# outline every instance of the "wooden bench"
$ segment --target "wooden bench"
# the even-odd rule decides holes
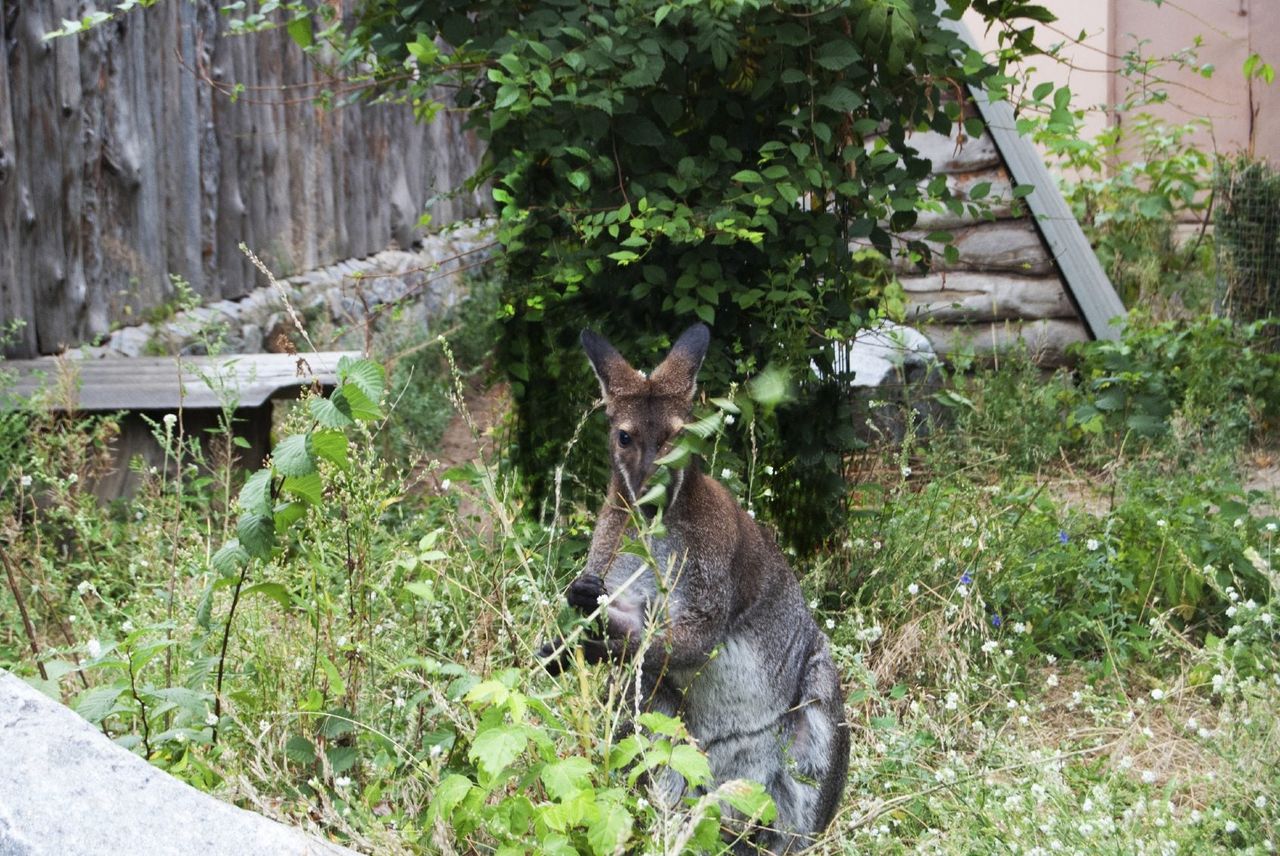
[[[337,382],[337,364],[343,356],[359,358],[360,352],[348,351],[293,355],[272,353],[211,356],[98,359],[47,358],[0,362],[0,371],[16,373],[16,382],[9,386],[0,407],[10,408],[32,404],[58,411],[81,413],[123,413],[112,473],[96,481],[92,490],[105,501],[134,494],[141,481],[140,474],[130,471],[130,460],[139,455],[147,466],[161,466],[165,456],[143,415],[156,422],[180,410],[185,434],[207,439],[209,430],[217,427],[224,408],[233,410],[233,430],[249,444],[237,448],[241,464],[255,469],[270,449],[273,401],[297,398],[302,390],[315,384],[331,389]]]

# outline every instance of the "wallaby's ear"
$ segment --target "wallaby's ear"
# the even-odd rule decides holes
[[[605,339],[588,328],[581,331],[580,340],[601,387],[602,396],[607,402],[629,376],[636,372],[612,345]]]
[[[687,329],[678,339],[665,359],[652,373],[652,380],[674,395],[683,395],[692,400],[695,391],[696,377],[704,358],[710,342],[710,331],[706,325],[699,323]]]

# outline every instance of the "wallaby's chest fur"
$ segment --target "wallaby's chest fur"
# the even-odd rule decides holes
[[[642,658],[640,676],[645,707],[681,717],[708,757],[717,782],[744,777],[762,783],[779,809],[773,828],[755,833],[753,842],[774,852],[791,852],[808,846],[834,816],[848,767],[848,732],[843,713],[843,696],[827,639],[806,608],[799,585],[778,548],[724,487],[699,471],[695,463],[672,474],[662,538],[639,535],[637,500],[690,412],[696,374],[710,338],[707,329],[699,324],[682,335],[665,361],[648,378],[630,367],[606,341],[584,331],[583,342],[600,382],[610,423],[613,472],[608,498],[597,522],[585,571],[570,588],[570,600],[586,613],[595,609],[596,591],[607,597],[605,653],[616,658]],[[629,540],[639,537],[644,550],[624,549]]]

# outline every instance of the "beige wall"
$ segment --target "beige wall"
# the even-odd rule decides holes
[[[1169,102],[1144,108],[1170,122],[1183,123],[1198,117],[1208,118],[1213,126],[1199,137],[1202,146],[1225,155],[1249,149],[1251,137],[1256,155],[1280,162],[1280,80],[1270,86],[1260,81],[1245,82],[1241,67],[1252,51],[1280,69],[1280,0],[1168,0],[1157,7],[1151,0],[1042,0],[1059,18],[1059,22],[1041,29],[1040,43],[1072,42],[1083,32],[1086,37],[1082,43],[1064,45],[1059,63],[1043,56],[1028,63],[1027,76],[1030,87],[1044,80],[1071,86],[1075,105],[1089,107],[1117,104],[1129,84],[1120,76],[1126,52],[1139,48],[1144,56],[1170,55],[1192,46],[1198,35],[1204,40],[1196,50],[1198,63],[1211,63],[1216,70],[1208,80],[1190,69],[1178,71],[1168,64],[1157,72],[1166,82],[1152,81],[1169,92]],[[1108,121],[1124,121],[1124,117],[1097,110],[1090,118],[1085,132],[1096,132]],[[977,19],[965,18],[983,48],[994,48],[995,34],[982,32]]]

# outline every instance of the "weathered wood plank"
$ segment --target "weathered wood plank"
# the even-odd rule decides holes
[[[906,277],[899,279],[908,295],[907,317],[912,323],[952,324],[1019,319],[1076,318],[1076,312],[1057,277],[1031,278],[981,273],[957,272],[919,277]]]
[[[938,354],[945,357],[965,351],[981,358],[990,358],[1017,349],[1024,349],[1038,365],[1047,367],[1067,365],[1070,361],[1067,351],[1071,344],[1089,340],[1089,332],[1082,322],[1074,320],[1044,319],[1024,322],[1008,321],[987,324],[957,325],[926,325],[920,328],[929,340]]]
[[[1070,295],[1077,305],[1089,332],[1096,338],[1117,340],[1122,328],[1111,323],[1113,319],[1124,319],[1126,310],[1039,153],[1031,143],[1018,132],[1012,107],[1005,101],[992,101],[984,90],[974,88],[971,93],[992,138],[1016,184],[1035,188],[1026,199],[1055,263],[1060,270]],[[943,23],[972,45],[976,42],[962,22],[944,19]],[[945,6],[944,0],[939,0],[939,10]]]
[[[88,412],[131,410],[221,409],[226,394],[233,394],[238,408],[257,407],[270,399],[318,381],[323,387],[336,385],[338,361],[344,356],[359,357],[359,352],[324,352],[301,355],[310,371],[299,374],[299,357],[283,354],[251,354],[223,357],[146,358],[89,360],[46,358],[6,362],[6,368],[18,374],[12,393],[21,400],[56,390],[64,372],[71,374],[79,394],[72,410]],[[60,410],[65,403],[50,399],[49,405]]]

